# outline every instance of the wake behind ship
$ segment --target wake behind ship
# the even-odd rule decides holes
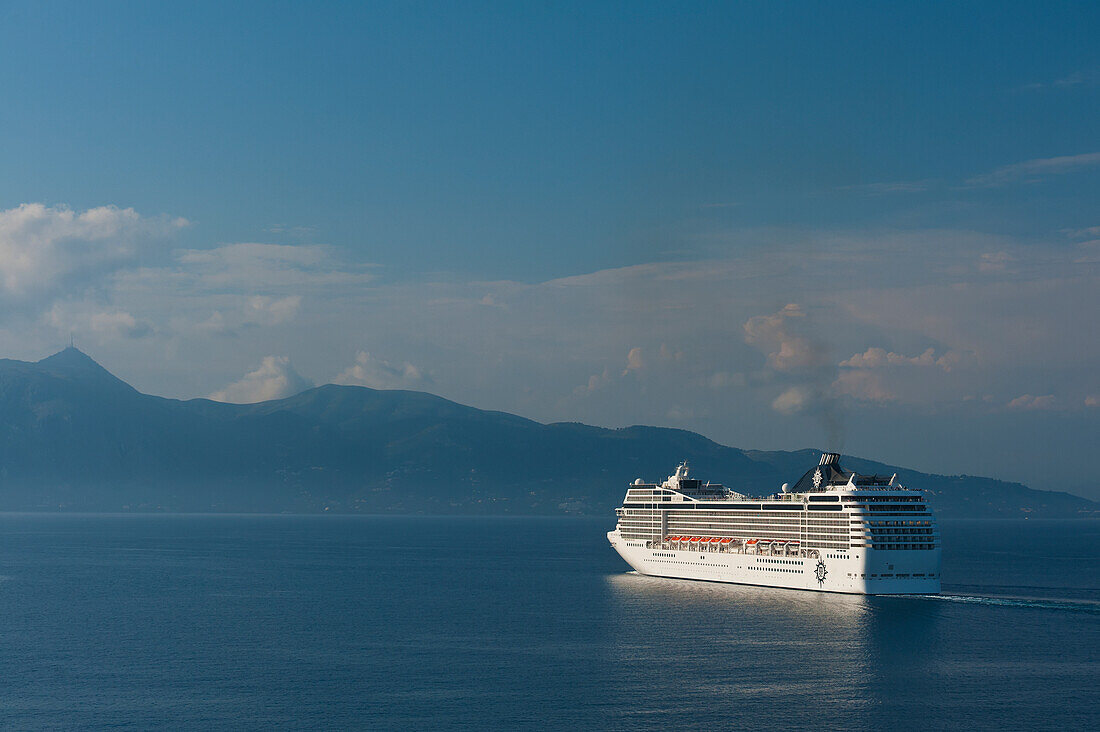
[[[656,576],[855,594],[932,594],[940,592],[940,543],[934,517],[921,492],[897,485],[896,476],[861,475],[841,468],[838,453],[824,453],[817,467],[807,472],[790,490],[785,483],[780,493],[764,498],[749,498],[723,486],[689,478],[685,462],[663,484],[645,484],[640,478],[629,487],[622,507],[617,508],[618,524],[607,536],[613,548],[639,573]]]

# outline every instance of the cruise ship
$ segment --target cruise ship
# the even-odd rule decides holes
[[[921,491],[903,488],[894,476],[862,475],[841,468],[838,453],[823,453],[819,463],[792,486],[784,484],[778,494],[758,499],[733,492],[725,486],[690,478],[686,461],[663,484],[648,484],[639,478],[628,489],[614,530],[607,535],[612,546],[633,569],[644,575],[851,594],[934,594],[940,591],[940,541],[934,517]]]

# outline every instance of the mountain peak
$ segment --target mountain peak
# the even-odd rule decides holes
[[[108,381],[132,388],[116,377],[89,356],[72,345],[54,354],[37,362],[36,365],[56,375],[86,379],[92,378],[104,381]]]
[[[89,356],[74,346],[69,346],[52,355],[37,362],[39,365],[48,366],[75,366],[80,365],[101,368],[97,362]]]

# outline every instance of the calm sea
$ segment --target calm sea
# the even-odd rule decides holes
[[[649,578],[630,573],[603,538],[613,519],[16,515],[0,515],[0,723],[4,728],[373,729],[785,729],[1100,728],[1100,522],[944,522],[944,597],[867,598]]]

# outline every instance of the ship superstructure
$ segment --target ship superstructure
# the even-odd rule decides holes
[[[685,462],[662,484],[647,484],[639,478],[628,488],[615,529],[607,534],[612,547],[638,572],[649,575],[833,592],[868,594],[924,594],[940,592],[940,542],[935,520],[922,492],[899,486],[895,476],[862,475],[841,468],[838,453],[823,453],[819,463],[793,485],[784,484],[778,494],[759,499],[736,493],[722,485],[691,478]]]

